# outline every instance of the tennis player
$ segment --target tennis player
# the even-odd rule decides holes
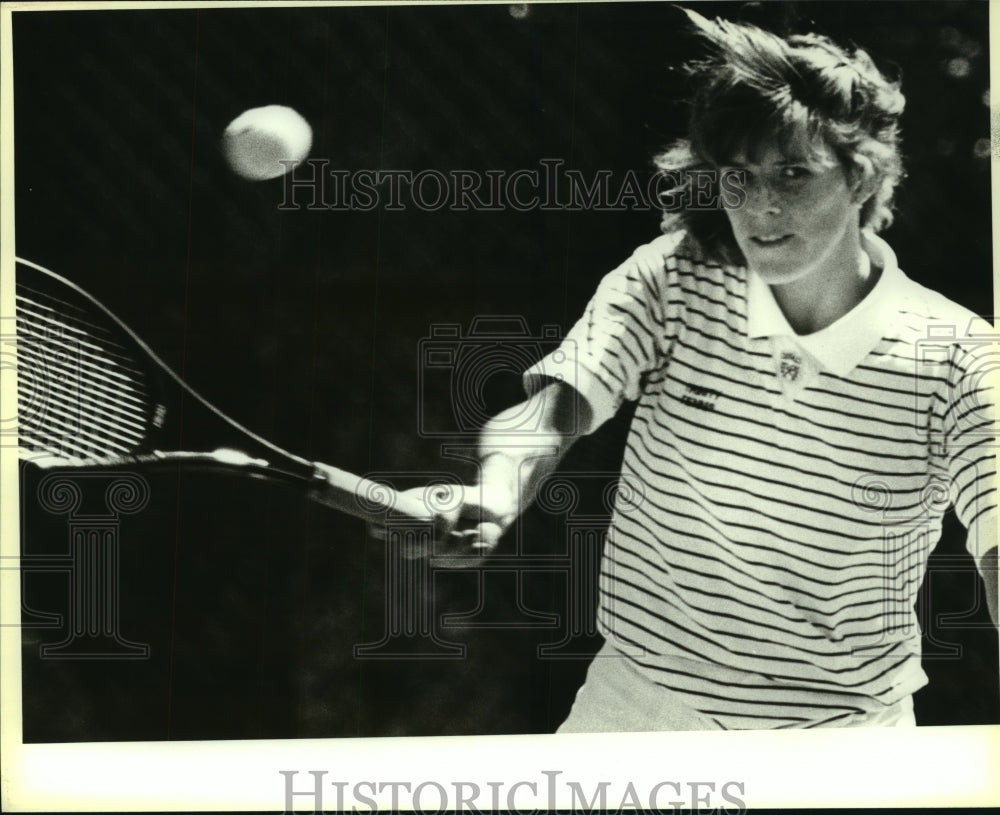
[[[666,178],[680,179],[671,201],[690,203],[692,170],[740,179],[738,205],[708,211],[690,206],[665,213],[662,234],[607,275],[560,349],[524,374],[529,399],[490,421],[481,435],[481,480],[457,515],[446,519],[442,544],[458,564],[490,551],[575,439],[608,421],[626,399],[638,401],[624,456],[623,477],[642,484],[641,499],[618,500],[601,562],[599,626],[605,640],[560,732],[914,725],[912,694],[926,683],[914,603],[946,509],[953,504],[985,584],[989,612],[997,620],[997,569],[993,398],[983,374],[991,327],[975,315],[906,277],[879,232],[889,225],[894,191],[902,175],[898,122],[905,99],[862,50],[846,51],[820,35],[780,37],[750,26],[688,14],[708,53],[689,72],[694,86],[688,136],[656,159]],[[516,417],[544,417],[528,448]]]

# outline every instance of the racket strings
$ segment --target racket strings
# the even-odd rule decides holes
[[[69,366],[20,346],[18,372],[28,377],[26,387],[31,389],[34,382],[34,376],[40,368],[44,367],[47,375],[44,383],[47,394],[51,395],[54,409],[61,404],[68,405],[81,406],[94,412],[95,420],[113,427],[112,418],[124,428],[131,428],[141,433],[142,425],[132,412],[122,410],[102,402],[92,394],[84,393],[65,384],[70,378]],[[99,411],[103,411],[105,418],[101,418]],[[101,388],[101,393],[105,394],[106,389]]]
[[[141,411],[145,406],[145,401],[135,390],[136,373],[132,371],[130,376],[124,376],[119,370],[108,366],[109,357],[115,359],[113,355],[101,356],[99,347],[90,342],[86,342],[55,333],[60,324],[47,315],[39,322],[27,309],[28,304],[24,304],[18,316],[21,335],[38,340],[24,345],[25,352],[38,364],[50,365],[56,375],[65,375],[70,368],[82,367],[97,391],[112,399],[126,403]]]
[[[103,458],[131,450],[142,438],[143,432],[136,432],[137,425],[119,421],[116,425],[104,406],[79,398],[73,399],[86,386],[72,381],[69,388],[60,394],[51,387],[51,371],[46,372],[46,379],[40,382],[32,379],[38,370],[25,373],[25,366],[19,364],[19,378],[29,380],[19,395],[20,441],[30,450],[40,450],[52,455],[68,454],[74,457],[92,457]]]
[[[136,376],[141,376],[141,372],[131,364],[133,359],[120,346],[107,339],[98,344],[94,338],[108,333],[107,328],[86,320],[84,313],[70,314],[80,311],[71,304],[55,300],[62,307],[63,311],[46,306],[38,301],[47,296],[34,292],[31,298],[24,293],[24,287],[19,287],[17,298],[18,304],[21,308],[19,316],[27,322],[32,322],[37,334],[58,343],[73,344],[74,350],[79,352],[81,358],[95,361],[100,365],[110,358],[119,363],[122,372],[108,371],[124,385]]]
[[[147,434],[149,401],[144,376],[135,366],[127,349],[115,340],[113,333],[76,304],[34,289],[18,279],[16,308],[18,373],[19,447],[24,453],[42,453],[74,461],[123,455],[135,449]]]

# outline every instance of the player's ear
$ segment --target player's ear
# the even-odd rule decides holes
[[[859,206],[863,205],[878,189],[879,180],[878,175],[870,159],[863,155],[856,155],[847,170],[847,174],[853,202]]]

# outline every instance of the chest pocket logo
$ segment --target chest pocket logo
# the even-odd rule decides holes
[[[688,385],[684,394],[681,399],[683,403],[702,410],[711,411],[715,410],[716,402],[721,393],[713,389],[691,385]]]

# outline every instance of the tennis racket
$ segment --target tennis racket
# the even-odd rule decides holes
[[[20,459],[40,468],[105,469],[128,466],[188,468],[201,471],[218,471],[284,483],[302,490],[310,499],[372,522],[384,520],[388,514],[422,522],[433,521],[432,503],[326,464],[295,456],[239,425],[198,394],[156,356],[140,338],[103,305],[72,282],[27,260],[16,259],[16,349],[18,384],[18,446]],[[195,450],[181,449],[182,427],[199,427],[199,445]],[[200,437],[212,440],[201,446]]]

